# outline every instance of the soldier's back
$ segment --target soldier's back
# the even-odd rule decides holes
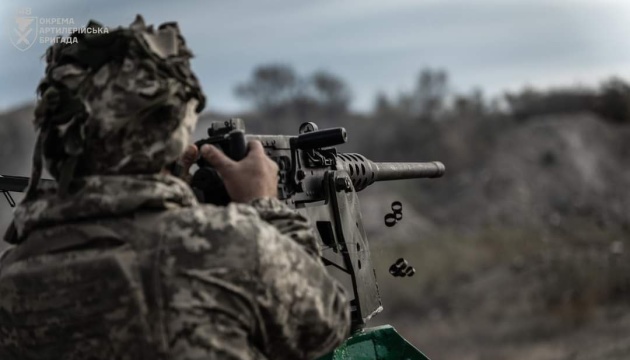
[[[254,218],[245,206],[218,208],[210,206],[197,206],[169,210],[136,212],[132,215],[63,224],[33,231],[22,244],[13,249],[2,262],[0,269],[0,359],[264,359],[255,345],[260,318],[255,305],[256,278],[253,273],[256,261],[256,237],[245,236]]]

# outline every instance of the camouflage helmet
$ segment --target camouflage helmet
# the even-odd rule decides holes
[[[72,178],[92,175],[157,173],[167,164],[176,160],[188,143],[199,112],[204,108],[205,99],[198,80],[190,68],[191,51],[187,47],[176,23],[164,23],[154,30],[152,25],[147,27],[139,14],[129,28],[108,29],[91,20],[85,29],[70,36],[71,41],[54,43],[46,52],[46,73],[37,90],[39,98],[35,112],[35,125],[39,133],[34,155],[33,174],[28,193],[35,192],[43,161],[50,174],[57,179],[60,192],[64,192]]]

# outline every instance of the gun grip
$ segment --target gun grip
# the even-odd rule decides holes
[[[209,166],[200,158],[200,167],[195,173],[191,182],[191,186],[199,201],[203,203],[209,203],[220,206],[226,206],[231,200],[227,192],[224,184],[221,178],[215,169]],[[240,161],[247,155],[247,146],[243,130],[235,130],[230,132],[227,138],[227,144],[224,142],[222,147],[220,143],[216,144],[234,161]]]
[[[239,161],[243,159],[247,155],[247,151],[248,151],[244,132],[241,130],[235,130],[229,133],[229,156],[235,161]]]
[[[216,170],[210,167],[201,167],[194,174],[190,184],[199,202],[213,204],[219,206],[226,206],[231,200],[223,182]]]

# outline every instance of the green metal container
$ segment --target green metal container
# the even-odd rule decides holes
[[[354,334],[341,345],[331,353],[320,358],[317,360],[428,360],[430,359],[399,335],[393,327],[389,325],[386,325],[377,327],[365,329]]]

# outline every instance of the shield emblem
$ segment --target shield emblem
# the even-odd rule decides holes
[[[11,30],[10,38],[12,43],[15,47],[21,51],[24,51],[30,48],[35,42],[37,38],[38,22],[36,17],[31,17],[19,16],[15,18],[15,22],[14,26]]]

